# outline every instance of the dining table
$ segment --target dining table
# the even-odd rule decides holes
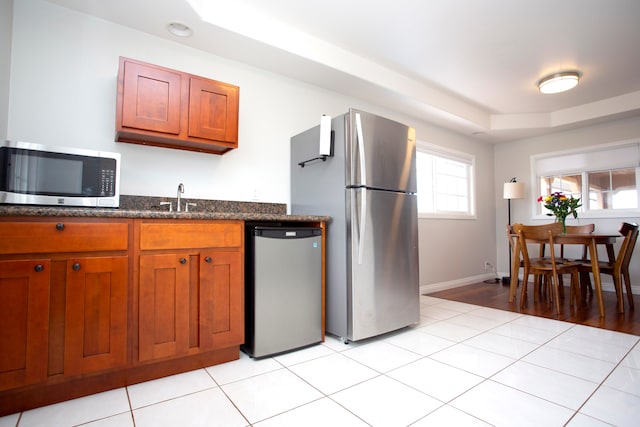
[[[619,234],[577,233],[562,233],[554,236],[554,244],[573,245],[586,245],[589,249],[589,255],[592,271],[597,302],[600,316],[604,318],[605,314],[597,246],[600,245],[605,245],[609,262],[615,262],[614,244],[617,238],[623,237]],[[513,234],[508,237],[511,239],[512,257],[511,275],[509,297],[509,303],[514,301],[518,283],[518,274],[520,266],[520,252],[518,234]],[[618,307],[618,313],[624,312],[624,303],[622,295],[617,295]]]

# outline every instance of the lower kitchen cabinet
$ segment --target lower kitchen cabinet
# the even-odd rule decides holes
[[[75,258],[67,260],[67,276],[65,319],[64,375],[75,375],[124,366],[127,361],[127,301],[128,279],[128,256],[115,256],[113,257],[97,257]]]
[[[127,355],[127,324],[129,268],[128,259],[130,220],[42,217],[38,218],[6,217],[0,220],[1,291],[3,304],[0,326],[2,349],[1,371],[8,376],[21,377],[16,373],[25,370],[24,379],[11,381],[15,387],[44,381],[53,376],[71,377],[125,365]],[[7,388],[7,383],[0,381],[0,389]],[[24,367],[15,367],[20,362]]]
[[[232,347],[239,348],[244,339],[244,328],[243,237],[242,222],[196,222],[192,224],[184,221],[180,223],[168,223],[150,222],[140,224],[140,243],[138,297],[138,356],[140,363],[185,355],[192,355]],[[198,247],[206,244],[211,247]]]
[[[0,391],[16,387],[45,381],[47,377],[47,359],[49,328],[49,308],[50,264],[49,260],[33,259],[35,260],[0,261],[0,299],[2,306],[0,313]]]
[[[0,416],[44,405],[238,359],[240,346],[244,341],[244,222],[233,220],[159,219],[66,217],[0,217],[0,405]]]
[[[139,352],[139,361],[146,361],[183,354],[187,352],[188,346],[189,269],[188,261],[190,256],[184,252],[179,254],[164,254],[144,255],[140,256],[140,267],[138,316]]]
[[[205,349],[223,348],[235,345],[241,345],[244,341],[244,293],[243,270],[243,254],[239,251],[208,251],[200,255],[201,265],[199,273],[199,315],[198,319],[200,348]],[[192,331],[197,325],[192,322]]]

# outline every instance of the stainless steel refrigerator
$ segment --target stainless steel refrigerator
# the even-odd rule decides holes
[[[291,138],[291,214],[331,215],[332,219],[327,226],[326,257],[326,331],[346,341],[356,341],[405,327],[419,321],[418,243],[415,156],[415,131],[406,125],[352,108],[347,114],[332,118],[333,156],[319,156],[320,136],[321,130],[319,125]]]

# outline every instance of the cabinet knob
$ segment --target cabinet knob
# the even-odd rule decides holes
[[[72,267],[74,271],[79,271],[81,267],[80,263],[74,263]]]
[[[57,223],[56,226],[56,230],[60,231],[64,230],[65,227],[64,223]]]
[[[180,258],[179,262],[184,265],[184,264],[188,263],[187,262],[186,258]]]
[[[206,256],[208,257],[205,257],[205,262],[210,263],[212,262],[212,258],[210,256]]]
[[[42,264],[38,264],[34,266],[34,271],[38,272],[42,272],[44,270],[44,266]]]

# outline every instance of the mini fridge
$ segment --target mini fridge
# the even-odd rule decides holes
[[[322,233],[320,228],[308,227],[291,227],[257,226],[248,224],[245,233],[246,238],[245,255],[245,344],[241,347],[249,356],[257,358],[268,356],[322,342]]]

